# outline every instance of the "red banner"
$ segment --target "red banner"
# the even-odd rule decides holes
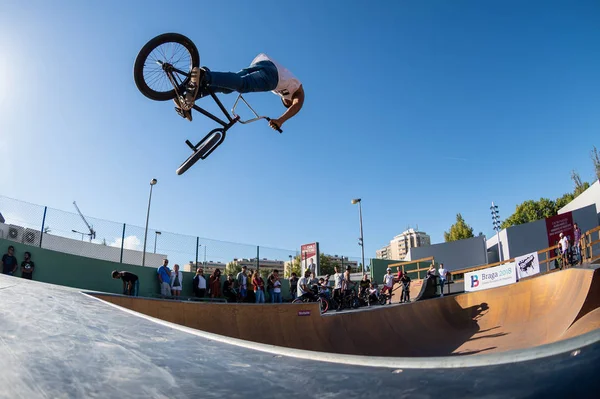
[[[302,270],[310,269],[314,276],[317,276],[319,272],[319,246],[317,242],[313,243],[301,245],[301,256]]]
[[[573,226],[572,213],[568,212],[563,214],[554,216],[546,219],[546,224],[548,239],[549,246],[553,246],[560,240],[559,236],[561,232],[565,235],[573,238]]]

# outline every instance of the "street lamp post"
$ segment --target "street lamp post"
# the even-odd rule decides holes
[[[362,272],[364,275],[366,268],[365,264],[364,251],[364,241],[363,232],[362,211],[362,207],[361,205],[362,201],[359,197],[358,199],[352,199],[351,202],[353,204],[357,204],[358,202],[359,208],[360,230],[360,234],[359,245],[361,246],[362,258]]]
[[[494,229],[497,232],[498,248],[499,261],[502,262],[502,257],[500,239],[499,233],[501,229],[501,223],[498,208],[499,207],[493,203],[495,202],[492,202],[492,206],[490,208],[492,216],[493,223]]]
[[[148,228],[149,216],[151,201],[152,193],[152,189],[155,184],[157,184],[157,179],[152,179],[150,183],[150,190],[148,206],[146,224],[145,229],[144,244],[143,251],[142,266],[145,266],[145,256],[146,252],[147,236]]]
[[[160,231],[155,231],[155,236],[154,249],[154,253],[156,253],[157,241],[157,236],[162,234],[161,233]]]

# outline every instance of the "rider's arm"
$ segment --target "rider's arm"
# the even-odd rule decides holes
[[[294,94],[293,93],[291,104],[283,114],[277,119],[271,121],[275,123],[280,127],[288,120],[297,114],[303,106],[305,96],[302,84]]]

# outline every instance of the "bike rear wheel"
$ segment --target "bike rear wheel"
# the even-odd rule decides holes
[[[299,304],[303,303],[303,300],[302,300],[298,298],[297,298],[293,300],[292,303],[293,304]]]
[[[140,92],[150,99],[157,101],[165,101],[173,99],[177,96],[175,88],[181,93],[189,81],[191,71],[193,67],[198,67],[200,63],[199,53],[194,43],[186,36],[176,33],[165,33],[154,38],[144,45],[138,54],[134,66],[134,80]],[[173,79],[171,82],[169,73]]]

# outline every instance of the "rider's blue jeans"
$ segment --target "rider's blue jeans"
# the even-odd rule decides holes
[[[270,61],[260,61],[236,73],[232,72],[224,72],[206,71],[206,84],[215,92],[228,94],[234,91],[241,93],[272,91],[277,87],[279,77],[276,66]],[[208,94],[207,91],[200,89],[198,97],[202,97]]]

